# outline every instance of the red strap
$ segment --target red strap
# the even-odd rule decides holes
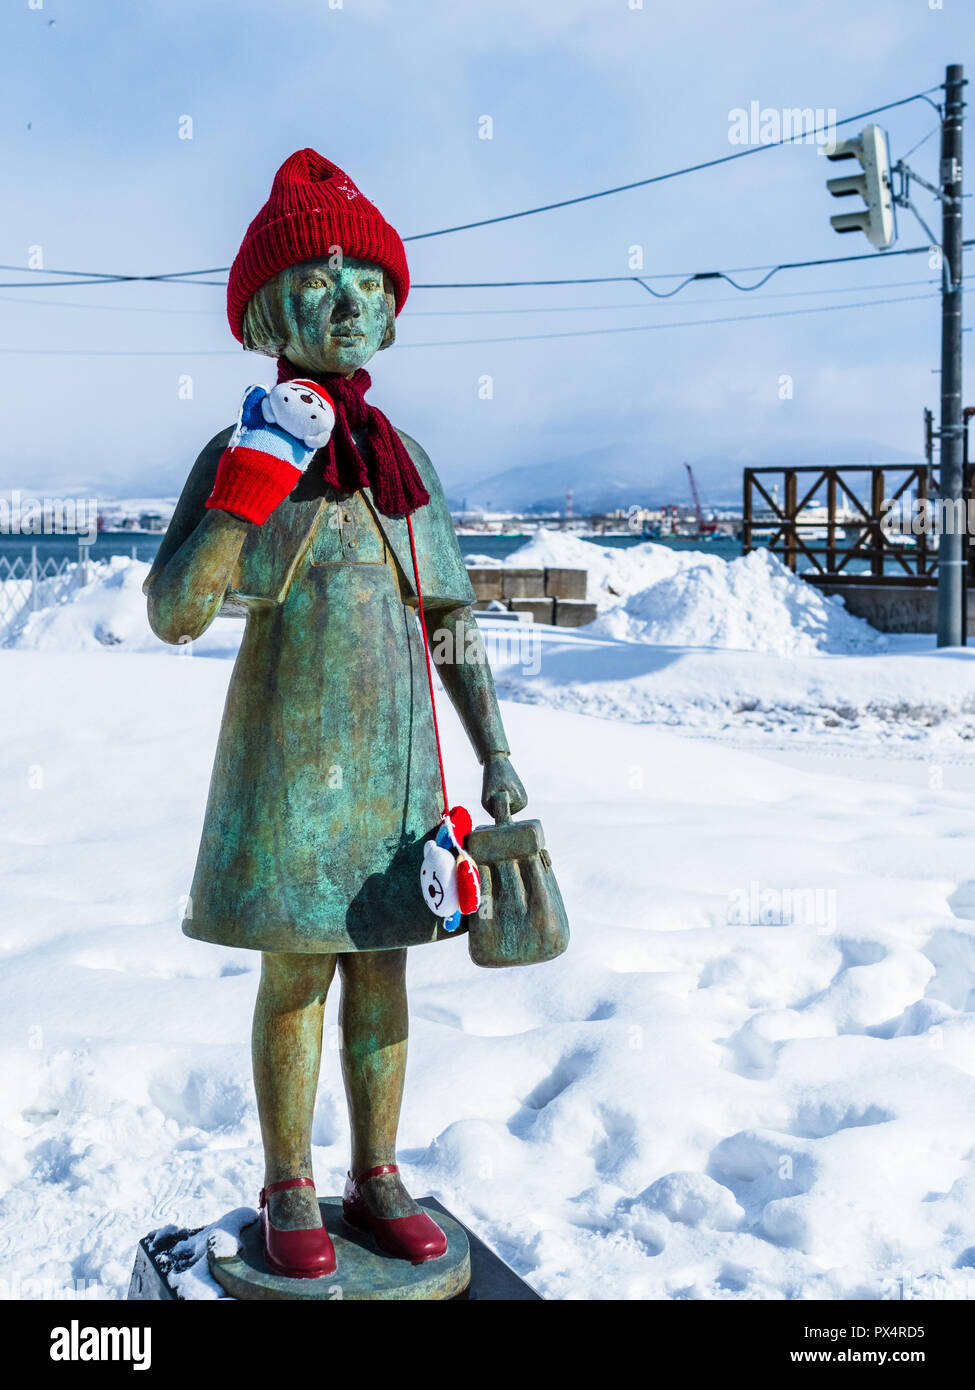
[[[396,1163],[385,1164],[374,1167],[356,1176],[353,1180],[357,1184],[372,1178],[399,1171]]]
[[[270,1184],[261,1190],[259,1201],[262,1208],[266,1203],[266,1199],[273,1194],[288,1189],[307,1186],[314,1187],[314,1181],[309,1178],[294,1178],[296,1179],[283,1180]]]
[[[417,596],[420,621],[423,638],[430,696],[443,798],[443,810],[445,815],[449,805],[444,768],[435,699],[432,666],[427,633],[412,524],[410,514],[406,515]],[[388,1166],[384,1171],[390,1170]]]

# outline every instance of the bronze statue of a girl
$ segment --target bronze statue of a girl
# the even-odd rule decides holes
[[[261,1208],[268,1263],[281,1274],[315,1278],[335,1269],[334,1253],[316,1204],[311,1163],[311,1129],[320,1064],[324,1001],[338,964],[341,981],[342,1066],[351,1124],[351,1161],[343,1208],[347,1220],[370,1233],[385,1253],[417,1263],[444,1253],[444,1233],[406,1192],[394,1162],[407,1047],[406,948],[448,935],[424,902],[419,881],[424,845],[439,829],[443,807],[411,548],[412,529],[427,628],[437,631],[438,671],[483,767],[482,804],[524,808],[526,793],[512,768],[490,670],[469,608],[474,599],[438,479],[424,450],[365,401],[368,359],[395,340],[395,321],[410,287],[401,238],[339,168],[307,148],[291,156],[277,173],[269,200],[247,231],[227,285],[229,323],[246,348],[276,357],[284,397],[309,417],[310,439],[330,410],[335,424],[326,447],[288,455],[262,391],[249,400],[236,430],[223,430],[204,447],[189,477],[146,584],[151,627],[167,643],[197,638],[221,610],[247,617],[228,693],[184,932],[190,937],[263,952],[253,1031],[253,1068],[267,1166]]]

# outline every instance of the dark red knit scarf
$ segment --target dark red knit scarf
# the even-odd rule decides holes
[[[363,487],[370,486],[378,510],[387,516],[401,517],[428,503],[429,495],[410,456],[386,415],[363,399],[371,384],[371,376],[361,368],[350,377],[332,374],[311,374],[296,367],[284,356],[278,360],[278,383],[302,377],[316,381],[328,391],[335,405],[336,421],[329,443],[320,453],[324,455],[324,480],[345,497]],[[363,457],[353,440],[352,429],[366,429],[371,448],[371,458]]]

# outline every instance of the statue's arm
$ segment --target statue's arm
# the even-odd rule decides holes
[[[525,789],[510,763],[510,750],[500,711],[493,677],[473,611],[469,606],[426,614],[431,651],[443,684],[483,768],[482,806],[493,815],[500,809],[494,803],[500,793],[506,792],[511,813],[520,812],[528,802]]]
[[[471,608],[463,607],[448,611],[426,612],[431,653],[445,688],[456,710],[479,761],[483,764],[493,755],[508,755],[510,751],[499,707],[492,673],[488,663],[481,634]]]
[[[200,454],[185,486],[143,589],[148,598],[149,622],[155,634],[162,640],[176,645],[196,638],[206,630],[220,610],[242,546],[252,524],[221,510],[205,508],[206,499],[212,491],[218,463],[233,431],[228,429],[215,436]]]

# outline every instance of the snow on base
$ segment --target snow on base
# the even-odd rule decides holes
[[[549,1299],[971,1297],[975,1290],[975,1167],[970,1118],[975,1106],[975,776],[961,769],[952,790],[938,790],[910,764],[886,763],[871,780],[796,768],[786,761],[567,711],[504,705],[514,758],[545,831],[572,925],[571,948],[558,961],[524,970],[477,970],[462,939],[410,951],[411,1050],[399,1150],[405,1181],[417,1195],[435,1194]],[[0,952],[0,1237],[4,1275],[124,1298],[137,1239],[160,1227],[232,1229],[241,1209],[252,1209],[262,1180],[262,1156],[250,1069],[249,1032],[260,957],[185,939],[179,928],[201,828],[207,783],[230,664],[126,654],[0,651],[0,719],[19,736],[0,742]],[[321,1195],[340,1192],[349,1155],[338,1045],[336,984],[327,1003],[324,1060],[313,1137],[315,1174]],[[476,808],[480,774],[452,711],[443,707],[445,755],[456,799]],[[202,1264],[205,1236],[186,1250],[187,1296],[214,1297]]]
[[[169,1285],[181,1299],[194,1301],[224,1299],[229,1297],[211,1275],[208,1262],[208,1253],[218,1259],[231,1258],[241,1249],[241,1231],[258,1219],[258,1212],[251,1207],[242,1207],[229,1212],[210,1224],[178,1240],[174,1238],[181,1234],[176,1226],[170,1225],[150,1233],[147,1243],[153,1251],[155,1261]]]

